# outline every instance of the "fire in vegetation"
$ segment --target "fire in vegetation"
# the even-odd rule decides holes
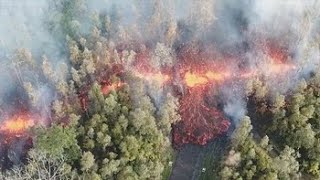
[[[156,82],[161,85],[165,85],[166,83],[170,81],[171,77],[170,76],[166,74],[162,74],[161,72],[156,72],[154,73],[150,72],[150,73],[134,71],[133,75],[149,82]]]
[[[22,113],[11,116],[13,117],[3,120],[0,124],[0,157],[3,159],[0,159],[0,165],[5,168],[18,163],[26,157],[27,151],[31,148],[33,144],[31,135],[28,131],[36,124],[34,117],[32,117],[27,113]]]
[[[192,88],[193,87],[204,85],[205,85],[209,83],[222,81],[229,77],[230,76],[229,72],[224,72],[226,73],[221,72],[209,71],[203,74],[191,73],[193,72],[187,71],[184,76],[184,80],[187,86]]]
[[[1,124],[0,129],[1,132],[6,132],[6,134],[20,134],[24,133],[30,128],[34,125],[34,123],[33,119],[32,119],[26,115],[17,115],[13,117],[7,120],[6,120]]]
[[[120,82],[117,82],[113,83],[109,85],[107,84],[102,86],[101,90],[104,95],[106,95],[110,93],[112,91],[116,91],[125,85],[125,83]]]

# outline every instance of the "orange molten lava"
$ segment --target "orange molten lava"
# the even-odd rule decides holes
[[[29,129],[30,128],[34,125],[34,121],[28,117],[26,116],[17,116],[5,121],[0,127],[0,131],[4,131],[10,133],[22,133]]]

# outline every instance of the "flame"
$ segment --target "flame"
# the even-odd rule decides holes
[[[258,70],[245,71],[240,73],[239,78],[246,79],[248,79],[259,75],[272,76],[276,76],[283,75],[293,70],[297,69],[297,66],[293,64],[287,63],[276,62],[272,60],[270,62],[266,63],[259,69],[261,69],[260,73]]]
[[[288,64],[276,62],[272,60],[271,59],[271,63],[267,64],[266,67],[266,75],[267,75],[284,74],[288,72],[288,71],[295,70],[297,67],[293,64]]]
[[[22,133],[24,132],[33,126],[34,126],[34,121],[28,117],[26,116],[17,116],[5,121],[0,127],[0,131],[4,131],[10,133]]]
[[[227,71],[224,72],[208,71],[207,72],[203,74],[193,73],[189,71],[185,74],[184,78],[185,82],[188,87],[192,87],[205,85],[212,82],[219,82],[223,81],[232,75],[231,74],[231,73]]]
[[[155,81],[161,83],[159,84],[164,84],[170,80],[170,76],[165,74],[157,73],[152,75],[151,74],[148,78],[147,76],[147,80],[149,77],[149,80]]]
[[[109,93],[113,90],[115,91],[123,87],[126,83],[120,82],[115,82],[117,83],[113,83],[110,85],[106,85],[102,86],[102,89],[101,90],[104,95],[110,94]]]
[[[204,75],[211,81],[222,81],[231,76],[231,73],[229,71],[221,72],[209,71]]]
[[[264,64],[261,68],[261,73],[257,70],[248,70],[240,72],[239,71],[239,75],[232,75],[231,71],[226,70],[222,71],[215,71],[211,70],[204,73],[196,73],[188,71],[186,72],[184,76],[184,80],[187,86],[191,88],[193,87],[207,85],[205,84],[216,82],[222,82],[226,80],[231,78],[236,79],[246,79],[254,77],[258,75],[264,75],[269,76],[282,75],[287,73],[290,71],[297,69],[296,65],[289,63],[287,63],[279,62],[271,58],[270,58],[268,62]]]
[[[187,86],[189,87],[193,87],[201,85],[204,85],[208,83],[208,80],[205,76],[197,74],[191,73],[192,72],[187,72],[185,75],[185,81]]]
[[[171,80],[171,77],[169,75],[161,73],[162,72],[158,72],[152,73],[153,72],[147,73],[148,72],[143,73],[137,72],[139,71],[134,71],[133,73],[135,76],[150,82],[156,82],[160,84],[161,86],[165,84]]]
[[[249,71],[245,71],[240,73],[239,78],[246,79],[256,76],[258,73],[256,70],[253,70]]]

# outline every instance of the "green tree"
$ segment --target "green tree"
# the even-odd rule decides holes
[[[80,155],[80,148],[78,145],[76,137],[77,137],[76,129],[73,127],[69,126],[65,126],[54,124],[52,126],[48,128],[40,127],[35,129],[35,133],[37,134],[34,145],[36,150],[46,152],[53,156],[58,156],[63,155],[68,159],[77,159]]]
[[[95,162],[94,155],[90,152],[84,152],[81,158],[80,164],[81,166],[81,170],[85,172],[87,172],[94,166]]]

